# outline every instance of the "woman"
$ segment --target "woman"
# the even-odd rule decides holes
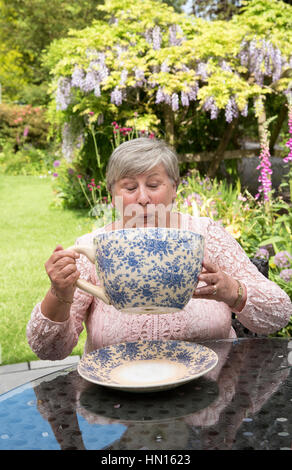
[[[179,178],[177,157],[173,150],[162,141],[145,138],[139,138],[122,144],[112,153],[107,170],[107,186],[112,195],[113,204],[119,207],[121,215],[119,220],[99,230],[81,237],[76,243],[89,244],[98,232],[138,226],[160,225],[187,229],[202,234],[205,238],[205,252],[202,272],[192,298],[185,308],[177,313],[158,315],[129,315],[121,312],[75,287],[76,282],[79,276],[95,284],[99,284],[94,266],[83,256],[57,246],[45,265],[47,273],[51,281],[51,286],[43,301],[34,307],[27,329],[28,340],[32,349],[40,358],[55,360],[67,357],[76,345],[85,323],[87,331],[85,353],[110,344],[141,339],[174,339],[195,341],[237,337],[231,325],[231,312],[235,312],[239,321],[247,328],[255,333],[269,334],[286,326],[292,313],[292,304],[287,294],[274,283],[266,279],[251,262],[238,243],[224,229],[220,224],[208,218],[195,218],[188,215],[170,212],[175,199]]]

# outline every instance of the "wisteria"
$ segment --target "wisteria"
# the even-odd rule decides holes
[[[205,81],[206,79],[207,81],[208,77],[207,64],[203,62],[199,62],[197,66],[197,74],[201,76],[201,79]]]
[[[249,73],[253,75],[257,84],[263,85],[264,77],[270,77],[273,82],[278,80],[281,75],[284,62],[280,49],[269,41],[264,39],[260,40],[254,39],[248,42],[244,40],[241,44],[241,49],[238,55],[241,64],[248,69]]]
[[[173,93],[171,98],[172,108],[172,109],[174,112],[178,110],[179,108],[179,98],[177,93]]]
[[[283,160],[285,163],[292,162],[292,104],[289,105],[288,117],[288,121],[289,133],[290,137],[286,144],[287,148],[288,146],[289,151],[288,155],[284,158],[283,159]]]
[[[182,91],[181,94],[181,102],[183,106],[188,107],[189,105],[190,100],[189,99],[188,94],[186,92]]]
[[[146,82],[145,77],[144,71],[138,68],[135,68],[134,70],[135,72],[136,86],[141,87]]]
[[[113,57],[118,65],[119,78],[114,78],[110,94],[111,103],[120,106],[127,97],[127,87],[151,89],[155,92],[155,104],[167,103],[175,113],[181,107],[189,107],[192,102],[197,100],[199,88],[209,84],[213,70],[211,66],[214,62],[212,57],[199,59],[194,52],[194,59],[175,66],[164,56],[159,65],[151,64],[149,69],[145,69],[136,65],[131,69],[127,61],[130,46],[138,43],[135,38],[135,42],[128,45],[122,44],[118,41],[111,46],[113,55],[106,52],[101,52],[93,48],[86,49],[87,66],[75,65],[71,77],[60,77],[56,95],[57,109],[66,110],[71,103],[74,96],[73,89],[79,89],[84,93],[92,93],[99,98],[103,92],[103,84],[107,85],[105,89],[108,90],[108,78],[113,77],[109,64]],[[288,64],[277,45],[266,39],[255,38],[242,41],[237,58],[237,64],[246,67],[248,74],[253,77],[256,84],[262,86],[266,84],[265,79],[269,78],[270,83],[277,81],[280,77],[283,70]],[[158,25],[151,27],[141,34],[146,38],[150,50],[158,51],[165,45],[179,48],[186,39],[182,28],[177,24],[173,24],[164,28]],[[240,115],[248,117],[248,102],[242,107],[238,109],[236,91],[235,96],[231,94],[223,111],[227,124],[231,122]],[[183,91],[181,91],[181,82],[178,87],[172,85],[169,91],[160,80],[159,72],[169,74],[171,80],[176,73],[189,74],[184,85]],[[209,96],[202,104],[202,109],[210,114],[210,120],[217,119],[222,106],[217,98],[216,91],[213,96]],[[240,78],[240,72],[237,71],[234,59],[230,60],[228,56],[219,58],[218,69],[229,73]],[[284,162],[292,161],[292,138],[286,143],[289,148],[289,153]],[[197,82],[190,85],[187,80],[194,80],[195,73]],[[267,184],[264,176],[261,176],[263,186]],[[238,99],[238,103],[242,102],[242,94]],[[265,165],[266,156],[260,165]],[[292,128],[290,116],[290,129]]]
[[[272,186],[271,176],[272,174],[272,170],[271,166],[269,146],[268,135],[266,128],[264,134],[262,138],[261,145],[261,152],[259,156],[260,163],[256,168],[261,171],[258,180],[260,184],[258,191],[260,192],[255,196],[257,200],[262,192],[263,193],[264,201],[268,202],[270,198],[270,194]]]
[[[215,119],[217,118],[219,113],[219,109],[216,105],[215,101],[213,97],[209,97],[204,103],[203,106],[203,110],[205,111],[209,111],[210,113],[210,117],[211,119]]]
[[[122,92],[118,87],[114,87],[116,88],[111,92],[111,102],[118,106],[121,105],[123,100],[122,96]]]
[[[228,101],[228,102],[225,108],[225,118],[228,123],[230,123],[234,118],[238,117],[238,109],[235,98],[233,97],[231,97]]]
[[[72,75],[71,80],[71,86],[80,89],[83,93],[88,93],[93,91],[95,96],[98,97],[101,95],[101,91],[100,86],[102,82],[106,80],[109,75],[109,71],[105,63],[105,54],[102,53],[98,54],[97,52],[97,57],[89,63],[88,69],[86,71],[81,68],[77,65],[75,65]]]
[[[161,31],[159,26],[155,26],[153,29],[152,35],[153,45],[153,49],[155,50],[159,50],[161,46],[162,37],[161,35]]]
[[[74,151],[76,148],[80,148],[83,144],[84,138],[82,133],[79,129],[79,132],[73,132],[72,126],[68,123],[65,123],[62,130],[62,152],[63,156],[68,162],[72,162],[74,158]]]
[[[172,46],[180,46],[184,39],[182,28],[181,30],[180,26],[173,24],[175,25],[170,26],[169,29],[169,44]],[[178,36],[179,34],[179,38]]]
[[[71,102],[72,97],[71,88],[71,82],[70,78],[60,77],[57,88],[56,99],[56,106],[57,110],[66,110],[69,105]]]
[[[156,104],[159,104],[165,102],[165,103],[170,105],[171,103],[171,97],[166,93],[164,93],[163,89],[160,87],[159,87],[156,94]]]

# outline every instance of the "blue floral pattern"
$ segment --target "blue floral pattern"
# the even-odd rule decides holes
[[[190,381],[205,374],[214,368],[218,361],[218,356],[213,350],[205,346],[185,341],[173,340],[164,341],[156,340],[143,340],[141,341],[121,343],[108,346],[92,352],[83,357],[78,364],[78,371],[81,376],[87,380],[94,383],[114,388],[125,388],[139,391],[139,385],[126,386],[127,384],[120,385],[113,376],[116,368],[132,361],[144,361],[167,360],[172,362],[181,364],[185,366],[185,374],[177,382],[164,384],[168,388]],[[143,391],[147,391],[145,384]],[[153,383],[150,388],[153,390]],[[161,384],[156,387],[161,387]]]
[[[198,281],[198,276],[201,270],[204,250],[204,239],[200,234],[186,230],[159,228],[139,228],[137,229],[126,229],[100,233],[95,237],[94,242],[96,249],[96,267],[107,294],[114,307],[127,313],[168,313],[182,310],[191,298]]]

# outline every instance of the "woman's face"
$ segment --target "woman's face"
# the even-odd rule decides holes
[[[140,175],[124,177],[116,182],[113,189],[112,198],[114,205],[123,217],[123,225],[129,228],[133,228],[139,226],[168,226],[167,219],[168,221],[172,204],[176,197],[176,185],[170,179],[163,164],[159,164],[148,171]]]

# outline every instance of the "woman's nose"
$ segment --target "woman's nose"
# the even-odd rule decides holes
[[[150,197],[147,191],[147,188],[143,187],[139,187],[137,197],[137,203],[143,205],[143,206],[150,203],[151,201]]]

